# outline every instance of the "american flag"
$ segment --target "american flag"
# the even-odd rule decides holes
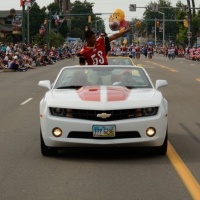
[[[25,5],[29,7],[30,7],[34,4],[36,0],[25,0]]]

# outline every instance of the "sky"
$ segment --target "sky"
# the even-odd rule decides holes
[[[114,11],[115,10],[119,8],[120,9],[125,12],[125,20],[130,20],[133,18],[142,19],[145,9],[143,8],[138,8],[140,7],[144,7],[148,5],[152,0],[140,0],[135,3],[137,1],[129,0],[87,0],[87,2],[95,3],[93,8],[93,12],[96,13],[113,13]],[[17,9],[15,10],[21,9],[20,4],[20,0],[0,0],[0,10],[9,10],[12,8]],[[100,16],[104,21],[106,26],[106,32],[109,34],[113,34],[114,32],[110,30],[108,20],[110,14],[104,14]],[[54,0],[36,0],[37,3],[40,7],[41,8],[50,4],[54,2]],[[129,8],[130,4],[136,4],[136,11],[129,11]],[[200,3],[200,0],[195,0],[196,7],[199,7]],[[176,6],[175,5],[178,0],[171,0],[172,4],[172,6]],[[182,0],[182,3],[186,5],[187,4],[187,0]],[[72,4],[75,0],[71,0]],[[154,0],[151,2],[156,2],[158,1]],[[82,2],[85,0],[79,0]]]

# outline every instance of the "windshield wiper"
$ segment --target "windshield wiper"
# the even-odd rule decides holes
[[[71,85],[69,86],[64,86],[58,87],[55,89],[74,89],[82,87],[82,85]]]

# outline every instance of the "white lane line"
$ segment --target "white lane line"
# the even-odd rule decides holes
[[[33,99],[34,98],[30,98],[28,99],[19,105],[23,105],[27,103]]]

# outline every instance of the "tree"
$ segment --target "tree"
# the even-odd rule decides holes
[[[52,46],[58,48],[61,44],[62,46],[65,41],[64,37],[59,33],[57,33],[57,34],[52,31],[50,31],[49,38],[49,43],[51,48]]]
[[[83,38],[84,32],[85,31],[79,28],[75,28],[70,32],[70,36],[75,37],[73,38],[78,38],[85,39]]]
[[[40,46],[44,45],[46,42],[46,37],[42,37],[38,35],[40,34],[36,34],[34,37],[33,45],[36,44]]]
[[[10,43],[13,42],[13,39],[12,35],[8,35],[6,38],[6,42]]]
[[[43,24],[45,17],[46,19],[46,15],[43,8],[43,10],[40,9],[40,8],[36,2],[35,2],[30,11],[29,14],[30,22],[29,20],[30,27],[29,25],[30,36],[34,36],[38,34],[39,32],[39,31],[41,24]]]
[[[159,4],[158,5],[158,7],[172,7],[171,4],[171,2],[167,0],[160,0],[157,2],[152,2],[148,4],[146,10],[143,15],[145,20],[148,24],[147,33],[149,33],[152,31],[152,27],[155,27],[155,21],[149,21],[149,19],[153,19],[157,18],[158,19],[162,19],[163,17],[164,16],[160,13],[156,12],[152,12],[152,5],[155,3]],[[174,22],[165,22],[165,32],[166,34],[170,33],[174,33],[176,35],[178,32],[178,25]],[[165,13],[165,19],[174,19],[176,11],[175,9],[161,8],[158,10],[163,13]],[[157,35],[161,40],[163,36],[163,33],[157,31]],[[161,24],[164,22],[160,21],[160,25]]]
[[[86,14],[91,13],[91,19],[93,23],[96,20],[100,20],[101,18],[94,15],[93,12],[93,7],[94,3],[90,3],[85,0],[82,2],[78,0],[77,0],[73,3],[71,3],[71,15],[72,13],[71,22],[71,29],[70,36],[73,37],[74,37],[75,33],[76,32],[72,30],[77,28],[78,27],[81,31],[82,29],[81,33],[80,38],[84,39],[84,35],[85,27],[86,26],[90,27],[91,25],[92,24],[88,23],[88,15],[83,15]],[[101,19],[101,21],[98,21],[97,25],[97,29],[105,30],[105,26],[104,24]],[[82,15],[74,16],[72,15],[75,14],[84,14]]]

